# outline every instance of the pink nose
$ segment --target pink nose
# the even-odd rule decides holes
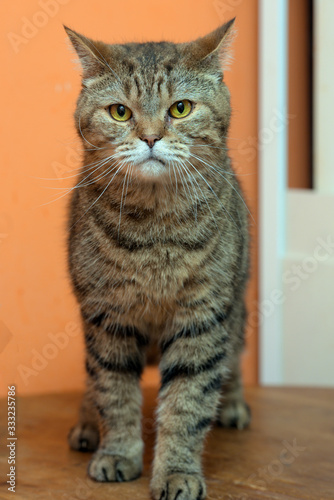
[[[157,135],[146,135],[148,136],[144,136],[140,137],[140,139],[146,142],[150,148],[154,148],[153,147],[155,143],[155,142],[161,139],[162,138]]]

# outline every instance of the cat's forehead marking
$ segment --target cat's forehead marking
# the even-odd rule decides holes
[[[184,51],[180,45],[169,42],[150,42],[141,44],[132,43],[110,47],[110,64],[114,63],[115,70],[121,81],[111,85],[115,90],[115,95],[132,109],[152,117],[156,114],[161,115],[162,111],[168,109],[173,102],[179,99],[189,98],[195,100],[198,95],[199,88],[205,88],[206,96],[214,94],[216,89],[214,84],[210,80],[210,76],[204,74],[191,66],[185,56]]]
[[[123,56],[119,62],[122,67],[121,75],[123,75],[122,81],[124,93],[129,100],[135,101],[138,106],[146,114],[153,115],[158,112],[160,108],[165,106],[167,99],[171,97],[173,90],[173,84],[171,80],[171,74],[180,57],[173,44],[163,43],[151,43],[126,46]]]
[[[164,75],[169,76],[174,67],[178,64],[180,58],[180,54],[175,44],[167,42],[148,42],[150,43],[136,44],[128,44],[123,46],[125,50],[123,53],[123,57],[121,62],[123,66],[129,74],[134,76],[141,75],[146,81],[151,82],[155,80],[158,75]]]

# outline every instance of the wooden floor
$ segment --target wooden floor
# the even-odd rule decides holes
[[[253,421],[250,429],[245,431],[229,430],[214,427],[207,440],[203,460],[208,489],[208,499],[234,500],[323,499],[334,499],[334,391],[327,389],[250,388],[245,393],[252,409]],[[69,429],[75,421],[80,396],[73,394],[18,398],[17,405],[18,416],[17,429],[17,490],[15,494],[7,492],[6,475],[8,471],[7,454],[6,401],[1,401],[0,456],[1,475],[0,499],[46,500],[50,499],[73,500],[95,499],[100,500],[149,500],[149,479],[154,440],[153,415],[156,393],[155,389],[147,388],[144,392],[145,401],[143,427],[146,446],[144,473],[140,479],[130,483],[106,484],[95,483],[86,477],[86,467],[91,455],[70,451],[67,446],[66,437]]]

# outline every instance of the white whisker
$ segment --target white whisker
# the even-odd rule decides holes
[[[95,182],[96,181],[94,181],[90,183],[82,184],[84,180],[88,178],[93,172],[87,176],[81,181],[74,186],[69,188],[65,188],[50,187],[50,189],[66,189],[66,192],[62,195],[50,201],[43,204],[39,205],[39,207],[55,202],[66,196],[71,192],[80,187],[85,187],[83,186],[88,185]],[[110,173],[110,167],[108,167],[109,171]],[[107,159],[106,162],[107,164]],[[114,165],[116,162],[113,164]]]
[[[105,148],[101,148],[97,146],[96,146],[87,140],[83,134],[81,127],[81,122],[80,124],[81,119],[81,115],[80,114],[78,121],[79,130],[81,135],[85,142],[86,142],[96,150],[100,150]]]
[[[121,200],[120,207],[119,221],[118,228],[118,237],[119,239],[120,231],[121,219],[123,204],[123,198],[125,186],[125,184],[128,174],[129,170],[129,166],[128,168],[127,166],[126,171],[123,181],[122,186]],[[124,202],[125,204],[125,199]]]
[[[190,153],[191,155],[200,161],[204,164],[208,166],[220,175],[232,188],[238,196],[244,205],[253,221],[255,224],[255,221],[248,207],[240,193],[237,190],[230,182],[221,172],[216,169],[211,165],[199,157]]]
[[[201,192],[204,200],[207,206],[216,227],[218,228],[215,218],[209,205],[205,195],[204,194],[199,184],[196,179],[196,182]],[[196,170],[206,183],[209,187],[211,191],[213,191],[211,187],[206,181],[203,177],[191,163],[189,160],[185,160],[189,162],[192,167]]]
[[[195,196],[195,200],[193,197],[191,197],[193,202],[194,210],[194,214],[196,222],[197,220],[197,215],[198,217],[197,208],[198,202],[200,202],[200,199],[198,195],[198,192],[195,185],[194,184],[193,180],[193,176],[183,161],[182,160],[181,165],[182,167],[185,171],[189,180],[190,180],[193,192]],[[190,192],[190,187],[189,190]]]
[[[109,181],[106,186],[98,197],[90,206],[78,220],[72,225],[70,229],[72,229],[87,213],[97,202],[105,192],[117,174],[122,168],[123,168],[124,164],[123,162],[119,167],[118,169]]]
[[[187,160],[189,163],[195,170],[200,176],[204,181],[206,183],[210,190],[216,198],[218,202],[223,209],[228,215],[232,221],[233,221],[236,226],[237,227],[238,227],[234,219],[228,211],[224,206],[211,186],[208,182],[204,177],[189,160]],[[212,214],[211,210],[210,211]]]
[[[80,170],[80,173],[85,173],[96,168],[97,165],[99,167],[104,165],[106,161],[113,159],[114,155],[112,155],[107,158],[105,158],[94,163],[86,165],[87,166],[80,167],[77,169],[71,169],[74,170]],[[72,175],[64,177],[48,178],[38,177],[32,176],[33,178],[41,180],[48,180],[53,181],[64,180],[75,177],[78,177],[78,173]],[[53,189],[64,189],[62,188],[50,188]],[[85,168],[88,167],[90,168]]]

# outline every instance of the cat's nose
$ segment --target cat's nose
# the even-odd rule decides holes
[[[140,139],[146,142],[150,148],[154,148],[153,147],[156,142],[157,141],[161,139],[161,137],[157,135],[148,135],[140,137]]]

